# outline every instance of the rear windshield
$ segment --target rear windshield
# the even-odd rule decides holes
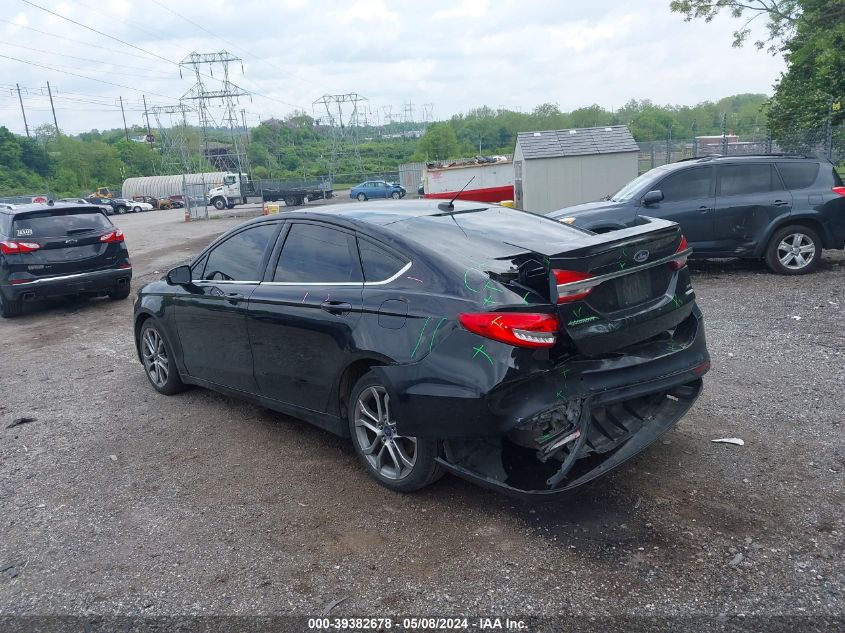
[[[833,172],[834,186],[839,186],[839,187],[843,186],[843,182],[835,167],[832,168]]]
[[[792,190],[809,188],[815,183],[820,167],[819,163],[807,162],[778,162],[777,167],[788,190]]]
[[[12,237],[61,237],[103,230],[112,227],[111,223],[101,211],[97,210],[86,211],[77,209],[38,212],[15,218],[13,225]]]

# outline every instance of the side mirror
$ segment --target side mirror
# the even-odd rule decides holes
[[[173,285],[183,285],[190,284],[192,280],[192,274],[190,266],[186,265],[182,265],[172,269],[167,273],[166,278],[168,284]]]
[[[642,200],[642,204],[645,206],[649,206],[657,203],[663,200],[664,197],[661,190],[651,190],[645,194]]]

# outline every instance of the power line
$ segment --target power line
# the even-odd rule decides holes
[[[140,55],[106,47],[89,41],[80,40],[56,34],[51,33],[27,26],[18,24],[10,20],[0,18],[0,22],[31,31],[56,39],[60,39],[75,43],[84,45],[88,48],[96,48],[121,55],[136,57],[150,62],[149,58]]]
[[[66,21],[118,42],[125,45],[171,64],[179,66],[179,63],[125,41],[81,23],[77,21],[57,13],[28,0],[20,0],[23,2],[35,8],[39,9]],[[253,94],[296,108],[305,109],[303,106],[283,101],[256,91],[252,90]],[[202,75],[208,78],[215,79],[209,75]]]
[[[17,44],[13,44],[14,48],[19,48],[50,55],[59,56],[65,58],[92,63],[101,64],[138,71],[147,72],[152,72],[163,78],[173,78],[165,73],[159,73],[149,68],[145,68],[112,63],[112,62],[87,58],[79,57],[55,51],[49,51]],[[118,74],[127,74],[125,73],[115,73]]]
[[[8,59],[14,61],[64,74],[75,76],[81,78],[131,90],[142,93],[150,94],[167,99],[176,100],[175,98],[150,91],[141,90],[133,87],[83,75],[68,71],[64,71],[44,65],[1,54],[0,58]]]
[[[218,33],[214,33],[200,24],[166,6],[158,0],[151,0],[157,5],[177,17],[193,25],[206,33],[236,49],[242,50],[258,61],[273,67],[292,78],[310,83],[325,90],[326,86],[305,78],[302,78],[291,72],[280,67],[257,55],[245,48],[220,37]]]

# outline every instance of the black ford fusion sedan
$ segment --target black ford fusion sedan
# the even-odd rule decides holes
[[[194,260],[139,290],[133,323],[139,357],[155,390],[170,396],[192,383],[299,417],[351,440],[366,470],[381,483],[396,491],[418,490],[447,472],[517,495],[554,496],[596,478],[649,446],[687,412],[699,394],[709,364],[701,313],[697,307],[686,263],[690,251],[676,223],[644,219],[639,225],[601,236],[532,214],[490,204],[421,200],[332,206],[251,220],[225,233]]]

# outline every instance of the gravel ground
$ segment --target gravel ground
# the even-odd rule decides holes
[[[40,306],[15,320],[0,320],[0,533],[0,615],[69,614],[169,615],[180,614],[320,614],[327,605],[345,598],[332,615],[554,614],[703,616],[768,614],[842,617],[845,612],[845,474],[844,406],[845,398],[845,257],[829,252],[819,273],[791,279],[770,274],[759,264],[735,262],[693,263],[694,283],[705,317],[713,363],[702,397],[681,424],[641,456],[561,505],[526,505],[448,477],[421,493],[403,496],[386,490],[366,476],[347,443],[302,422],[200,389],[169,398],[153,392],[135,355],[131,331],[131,302],[73,301]],[[224,212],[222,219],[185,224],[177,211],[114,218],[126,232],[138,287],[193,254],[240,219]],[[745,446],[711,443],[719,437],[743,437]],[[7,428],[21,416],[34,421]]]

